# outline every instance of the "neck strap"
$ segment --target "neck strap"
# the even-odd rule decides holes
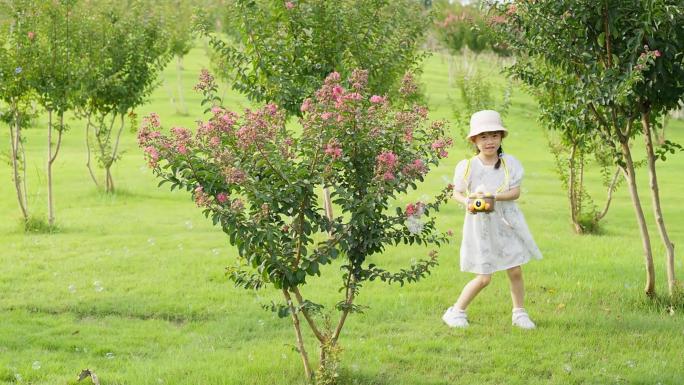
[[[500,157],[502,167],[503,165],[504,174],[505,178],[503,183],[498,187],[495,193],[500,193],[504,191],[508,188],[510,179],[510,175],[505,159],[502,157]],[[469,179],[471,168],[471,161],[477,156],[473,156],[473,157],[467,160],[466,169],[463,178],[466,188],[466,193],[469,197],[471,193],[469,187],[470,183],[468,177]]]

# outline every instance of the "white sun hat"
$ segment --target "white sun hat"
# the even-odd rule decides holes
[[[484,132],[502,131],[502,137],[506,137],[508,133],[507,129],[504,127],[499,113],[492,110],[483,110],[475,113],[471,116],[470,123],[470,131],[467,137],[468,140],[472,140],[472,138]]]

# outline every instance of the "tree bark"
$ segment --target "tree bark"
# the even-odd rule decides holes
[[[287,303],[290,310],[291,316],[295,330],[296,337],[298,349],[302,359],[307,380],[311,381],[313,378],[313,374],[308,357],[304,344],[301,331],[300,323],[290,295],[287,289],[283,288],[282,290]]]
[[[635,176],[634,166],[629,145],[629,137],[620,137],[621,150],[625,160],[625,164],[623,171],[627,180],[634,209],[641,234],[645,265],[646,269],[646,277],[645,294],[650,297],[655,296],[655,277],[650,238],[646,224],[643,211],[638,193]]]
[[[12,108],[14,111],[15,117],[14,121],[10,126],[10,134],[12,157],[13,178],[17,195],[18,201],[23,218],[25,222],[28,221],[28,214],[27,201],[25,201],[25,191],[22,191],[22,182],[19,173],[19,167],[20,167],[18,158],[19,154],[19,149],[21,141],[21,126],[19,114],[16,110],[16,106],[13,104]],[[25,168],[25,162],[24,164],[24,170]]]
[[[612,200],[612,196],[620,174],[620,168],[618,168],[615,173],[611,182],[608,188],[606,204],[600,214],[597,215],[596,220],[599,221],[604,218],[608,211]]]
[[[51,227],[54,223],[54,206],[53,202],[52,179],[52,132],[53,128],[52,117],[52,110],[48,108],[48,137],[47,170],[47,177],[48,213],[48,225]]]
[[[86,130],[86,140],[87,160],[86,165],[88,169],[90,175],[97,188],[101,187],[100,186],[95,175],[91,165],[91,159],[90,136],[90,127],[92,126],[91,121],[91,117],[89,113],[87,117]]]
[[[574,144],[571,150],[569,161],[569,167],[568,190],[568,197],[570,202],[571,214],[571,218],[575,232],[575,233],[580,234],[582,233],[582,229],[578,221],[578,212],[576,194],[576,189],[575,160],[577,148],[577,144]]]
[[[644,110],[641,115],[641,121],[646,149],[649,172],[649,182],[651,193],[654,214],[661,239],[666,249],[666,261],[668,284],[668,290],[671,297],[675,294],[676,287],[674,246],[669,237],[665,224],[660,203],[659,190],[655,165],[655,157],[652,140],[652,135],[650,127],[650,118],[648,110]]]

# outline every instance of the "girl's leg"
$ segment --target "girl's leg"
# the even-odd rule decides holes
[[[516,266],[507,270],[510,281],[511,295],[513,304],[512,319],[513,325],[524,329],[534,329],[536,326],[527,313],[524,308],[524,286],[522,274],[522,270],[520,266]]]
[[[513,306],[513,308],[519,309],[520,308],[524,308],[524,285],[522,273],[522,270],[520,266],[516,266],[507,270],[507,272],[510,282],[510,288]]]
[[[483,274],[478,276],[466,284],[461,293],[455,305],[456,309],[465,310],[469,304],[481,290],[487,286],[491,281],[491,274]]]

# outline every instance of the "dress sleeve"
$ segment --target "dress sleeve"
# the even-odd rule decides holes
[[[455,169],[453,182],[454,190],[462,193],[466,191],[467,187],[467,183],[464,179],[464,174],[465,174],[468,162],[466,158],[458,163]]]
[[[524,169],[521,163],[514,157],[510,155],[506,157],[507,165],[509,168],[510,178],[510,182],[509,184],[510,188],[520,187],[521,185],[524,174]]]

